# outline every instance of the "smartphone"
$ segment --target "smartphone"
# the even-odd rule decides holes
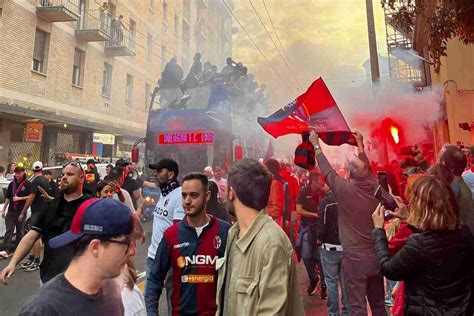
[[[386,209],[391,211],[395,211],[397,207],[398,207],[396,202],[392,196],[380,185],[379,185],[376,190],[374,194],[374,195],[381,203]],[[389,217],[388,219],[386,215],[386,218],[388,221]]]
[[[383,171],[379,171],[378,173],[377,171],[378,181],[379,185],[383,187],[385,190],[385,191],[389,192],[389,187],[387,177],[387,172]]]

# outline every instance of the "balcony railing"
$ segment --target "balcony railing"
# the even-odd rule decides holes
[[[78,21],[80,12],[79,7],[79,0],[38,0],[37,2],[36,13],[39,18],[46,21],[57,22]]]
[[[112,24],[116,25],[119,21],[115,20],[113,22],[111,17],[106,11],[98,10],[86,10],[82,15],[79,20],[77,24],[76,31],[76,37],[81,40],[89,42],[100,41],[107,41],[111,39],[111,34]]]
[[[135,56],[136,51],[135,46],[135,38],[131,36],[129,32],[124,32],[124,30],[119,28],[117,29],[113,28],[111,31],[111,39],[105,43],[105,54],[107,57],[128,56]]]

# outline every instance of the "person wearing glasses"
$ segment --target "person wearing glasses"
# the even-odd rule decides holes
[[[126,205],[112,199],[92,198],[81,204],[73,219],[70,230],[49,240],[49,248],[61,250],[71,247],[73,251],[73,257],[66,271],[56,276],[41,288],[36,296],[21,310],[20,315],[124,315],[124,309],[119,292],[114,291],[114,283],[113,279],[118,277],[130,258],[136,254],[136,244],[132,236],[133,224],[133,217]]]
[[[43,259],[40,265],[40,278],[42,283],[45,283],[57,275],[65,271],[71,260],[74,254],[74,248],[70,245],[59,250],[49,247],[49,240],[69,230],[75,214],[81,204],[92,197],[82,194],[84,179],[84,171],[80,163],[76,162],[72,162],[63,166],[60,189],[61,194],[57,196],[44,207],[42,212],[35,217],[31,224],[31,229],[21,240],[10,262],[0,273],[0,283],[6,283],[10,277],[14,274],[15,268],[18,264],[31,250],[36,241],[41,237],[45,246],[44,249]]]

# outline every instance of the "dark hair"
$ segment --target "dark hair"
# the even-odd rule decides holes
[[[316,172],[310,172],[309,177],[308,175],[308,180],[311,181],[315,180],[319,182],[321,182],[322,175],[320,173]]]
[[[5,171],[5,167],[1,166],[0,167],[0,173],[4,173]]]
[[[228,178],[228,188],[232,187],[240,201],[246,206],[257,210],[261,210],[267,206],[269,197],[272,176],[266,168],[255,160],[246,158],[238,161],[233,164]]]
[[[417,163],[413,158],[406,158],[402,160],[400,165],[401,169],[409,168],[413,167],[417,167],[418,164]]]
[[[90,243],[92,240],[97,239],[101,241],[102,242],[106,242],[114,238],[121,236],[122,235],[107,235],[91,234],[89,235],[85,235],[80,238],[73,243],[74,254],[74,258],[81,256],[85,251],[87,247]]]
[[[453,174],[451,170],[447,167],[441,164],[442,163],[437,163],[429,168],[427,173],[434,176],[436,179],[444,181],[449,184],[453,181]]]
[[[281,169],[280,164],[277,160],[273,159],[269,159],[265,161],[265,165],[270,172],[274,175],[278,175]]]
[[[103,179],[105,180],[112,181],[116,181],[120,179],[124,170],[122,167],[113,167],[109,174]]]
[[[186,182],[184,181],[196,180],[200,181],[203,189],[205,193],[208,190],[209,186],[209,182],[208,178],[205,174],[196,172],[194,173],[190,173],[184,176],[182,183]]]
[[[209,181],[209,185],[208,183],[210,194],[210,200],[217,200],[218,198],[218,194],[219,192],[217,184],[213,181]]]
[[[50,170],[44,170],[43,173],[43,175],[52,175],[52,171]]]
[[[109,164],[105,167],[108,168],[113,168],[115,167],[111,164]]]
[[[440,162],[445,166],[449,168],[455,176],[461,176],[465,169],[467,165],[467,158],[461,149],[455,146],[451,145],[446,147],[440,158]]]
[[[104,179],[104,180],[97,183],[96,188],[96,193],[99,195],[104,188],[112,182],[109,180]]]
[[[12,165],[17,165],[14,163],[10,163],[7,165],[7,169],[6,172],[9,173],[10,173],[10,170]]]

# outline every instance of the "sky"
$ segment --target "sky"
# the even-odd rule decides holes
[[[234,0],[234,14],[272,66],[275,72],[268,65],[264,58],[251,42],[234,18],[232,26],[238,30],[233,37],[233,45],[232,56],[234,60],[243,62],[248,68],[250,73],[255,73],[257,82],[268,84],[268,96],[272,110],[276,110],[304,92],[315,79],[322,76],[331,91],[340,91],[346,87],[356,84],[370,83],[370,76],[363,67],[369,56],[365,0],[250,0]],[[379,55],[387,56],[384,15],[379,0],[373,2],[378,51]],[[265,3],[284,50],[280,51],[284,60],[287,55],[287,65],[284,64],[275,46],[259,20],[251,5],[252,3],[279,49],[279,43],[264,7]],[[388,67],[381,62],[381,77],[388,77]],[[343,114],[348,105],[341,106]]]

